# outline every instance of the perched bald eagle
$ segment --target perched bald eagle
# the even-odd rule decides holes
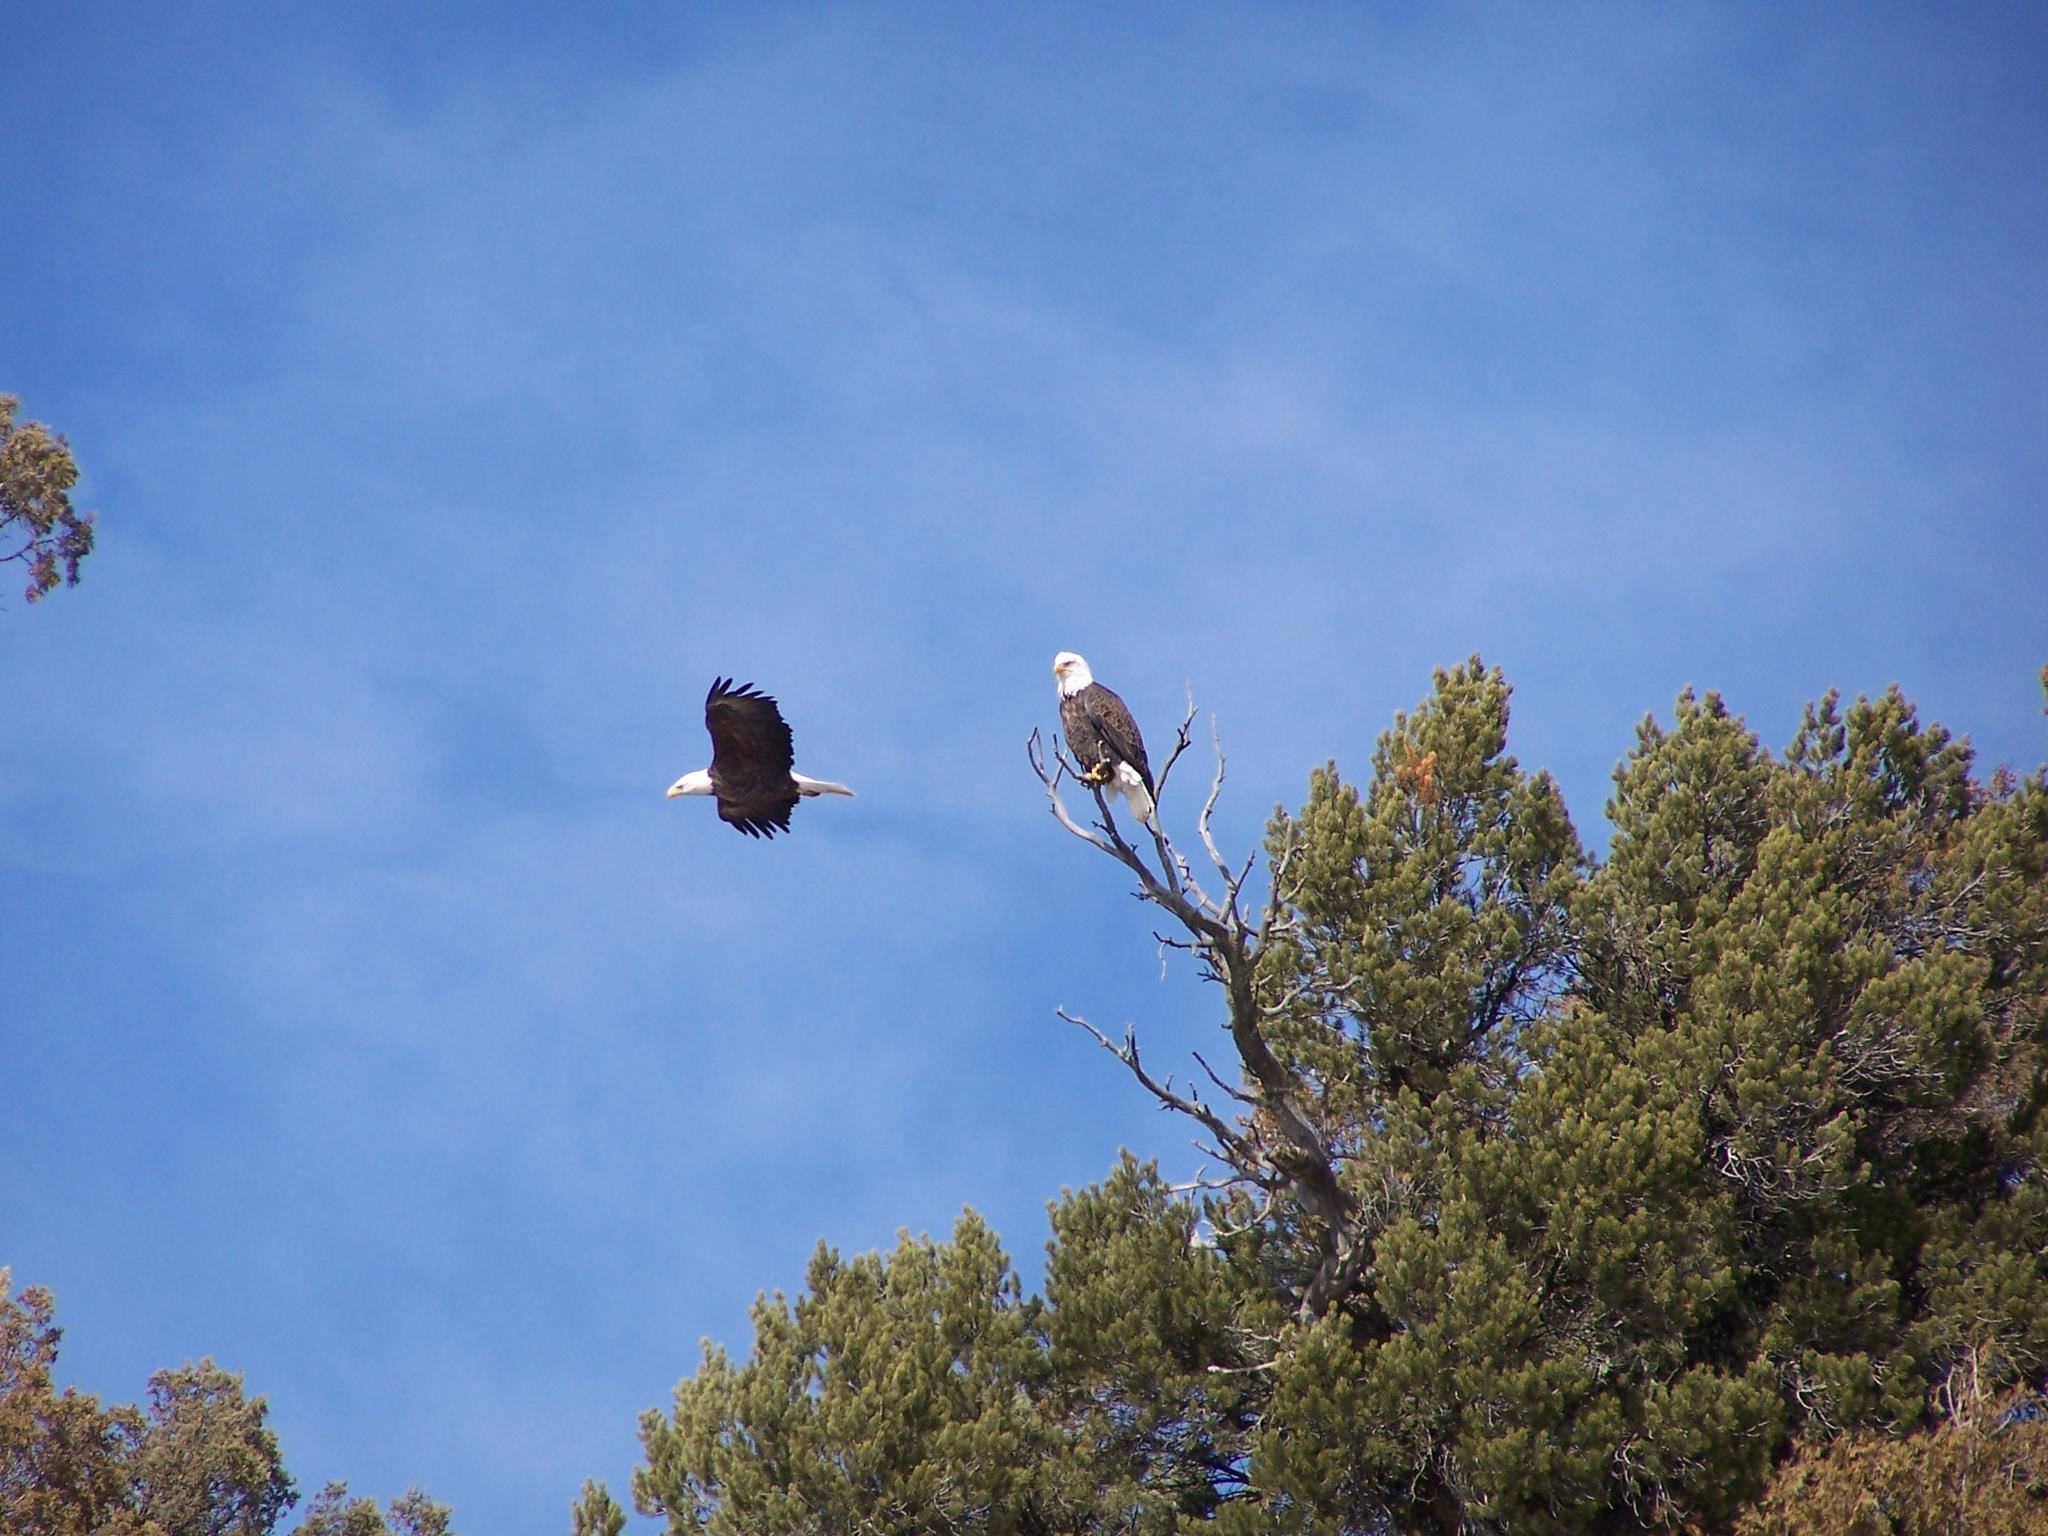
[[[1141,822],[1154,827],[1154,785],[1139,728],[1124,701],[1113,691],[1095,681],[1086,660],[1072,651],[1057,654],[1052,669],[1059,685],[1061,722],[1067,746],[1085,781],[1121,793]]]
[[[667,790],[668,797],[714,795],[721,819],[749,836],[772,837],[777,830],[788,831],[791,812],[798,798],[823,794],[854,795],[847,786],[794,773],[792,735],[774,699],[748,685],[734,686],[729,678],[716,678],[705,700],[705,722],[713,747],[711,767],[685,774]]]

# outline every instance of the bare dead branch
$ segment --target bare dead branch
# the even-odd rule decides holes
[[[1047,769],[1042,739],[1035,727],[1027,743],[1027,753],[1034,772],[1044,786],[1052,812],[1066,830],[1083,841],[1106,851],[1110,851],[1101,839],[1075,821],[1067,809],[1059,791],[1059,781],[1069,770],[1063,755],[1055,744],[1052,769]]]
[[[1225,1083],[1199,1052],[1192,1052],[1194,1058],[1215,1085],[1231,1099],[1249,1106],[1256,1104],[1256,1100],[1239,1089]]]
[[[1211,789],[1197,820],[1198,833],[1212,862],[1227,883],[1230,877],[1230,865],[1222,856],[1213,838],[1210,822],[1213,811],[1219,800],[1226,774],[1225,761],[1220,742],[1220,727],[1212,716],[1212,736],[1217,766]]]
[[[1261,948],[1269,942],[1285,921],[1283,916],[1292,902],[1287,881],[1301,843],[1298,829],[1290,827],[1281,853],[1273,869],[1271,883],[1256,942]]]
[[[1100,819],[1090,829],[1076,820],[1059,791],[1064,776],[1086,783],[1054,741],[1050,767],[1039,733],[1034,731],[1026,749],[1055,816],[1067,831],[1112,857],[1137,880],[1136,895],[1167,913],[1187,937],[1154,932],[1163,962],[1167,949],[1185,950],[1226,995],[1227,1026],[1242,1069],[1241,1087],[1225,1081],[1198,1052],[1194,1060],[1241,1114],[1228,1118],[1201,1100],[1198,1091],[1155,1078],[1142,1062],[1133,1026],[1119,1044],[1089,1022],[1060,1008],[1057,1016],[1083,1029],[1116,1058],[1162,1107],[1191,1118],[1206,1132],[1212,1144],[1197,1143],[1233,1171],[1232,1182],[1264,1190],[1267,1211],[1275,1194],[1285,1190],[1320,1227],[1321,1257],[1297,1301],[1306,1320],[1353,1296],[1373,1257],[1372,1222],[1337,1176],[1337,1150],[1324,1139],[1309,1103],[1313,1087],[1275,1053],[1263,1034],[1264,1021],[1288,1012],[1309,989],[1299,982],[1272,998],[1259,996],[1259,962],[1266,944],[1292,928],[1293,869],[1302,838],[1291,829],[1273,864],[1271,885],[1254,926],[1243,909],[1243,895],[1259,856],[1256,848],[1239,863],[1225,857],[1213,834],[1213,817],[1227,775],[1219,728],[1211,721],[1217,769],[1196,821],[1203,850],[1223,882],[1219,898],[1205,892],[1155,815],[1151,831],[1156,866],[1127,839],[1100,784],[1089,784]],[[1190,691],[1189,710],[1154,787],[1157,806],[1170,770],[1188,747],[1194,706]]]
[[[1211,1229],[1220,1240],[1226,1240],[1261,1226],[1270,1219],[1276,1194],[1272,1187],[1263,1187],[1255,1198],[1253,1211],[1242,1223],[1226,1226],[1210,1221]]]
[[[1155,776],[1154,785],[1155,803],[1163,794],[1172,769],[1191,743],[1191,726],[1197,713],[1190,683],[1187,687],[1187,709],[1176,731],[1175,743]]]
[[[1196,711],[1191,684],[1187,688],[1187,709],[1176,730],[1174,744],[1156,775],[1153,784],[1154,817],[1150,827],[1160,868],[1169,882],[1179,888],[1193,887],[1198,900],[1205,906],[1209,905],[1206,895],[1193,885],[1191,872],[1165,835],[1162,808],[1167,783],[1173,768],[1191,743],[1190,730]]]
[[[1203,1164],[1189,1180],[1177,1183],[1170,1183],[1166,1186],[1170,1193],[1185,1195],[1198,1191],[1219,1191],[1231,1187],[1232,1180],[1213,1180],[1206,1177],[1207,1165]]]
[[[1230,1152],[1222,1155],[1222,1160],[1233,1161],[1253,1150],[1222,1118],[1197,1099],[1173,1090],[1169,1080],[1163,1083],[1153,1077],[1141,1062],[1134,1026],[1127,1026],[1124,1044],[1120,1047],[1091,1022],[1060,1007],[1054,1010],[1057,1016],[1089,1033],[1102,1047],[1120,1060],[1142,1086],[1165,1107],[1187,1115],[1200,1123]]]
[[[1256,860],[1257,849],[1247,855],[1244,863],[1229,881],[1226,890],[1226,905],[1235,916],[1238,910],[1238,898]]]
[[[1301,984],[1291,984],[1276,997],[1261,1004],[1261,1013],[1263,1017],[1271,1018],[1284,1016],[1307,992],[1306,986]]]

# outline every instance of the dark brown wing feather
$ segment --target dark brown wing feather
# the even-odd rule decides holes
[[[1084,770],[1103,760],[1130,763],[1136,770],[1149,793],[1154,787],[1141,734],[1132,713],[1117,694],[1099,683],[1092,683],[1061,703],[1062,718],[1070,748]]]
[[[1110,755],[1110,749],[1094,723],[1086,705],[1078,695],[1061,697],[1059,707],[1062,727],[1068,748],[1077,766],[1086,773]]]
[[[788,831],[791,810],[799,797],[789,771],[793,763],[793,736],[774,699],[749,685],[734,686],[730,678],[715,679],[705,701],[705,724],[714,745],[710,775],[720,817],[747,835],[772,837],[776,830]]]

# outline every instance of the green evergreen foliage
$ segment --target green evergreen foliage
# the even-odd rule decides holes
[[[451,1511],[415,1487],[388,1505],[388,1511],[381,1511],[371,1498],[350,1498],[346,1482],[330,1482],[312,1502],[294,1536],[450,1536]]]
[[[2048,1419],[2038,1398],[2011,1392],[1996,1402],[1985,1397],[1980,1378],[1959,1384],[1936,1425],[1902,1436],[1866,1430],[1804,1440],[1778,1468],[1760,1500],[1740,1517],[1736,1536],[2035,1536],[2048,1527]]]
[[[33,604],[60,584],[77,585],[79,564],[93,550],[95,535],[93,514],[78,514],[68,498],[79,472],[65,439],[37,421],[17,422],[19,399],[0,393],[0,564],[21,561],[29,571],[26,599]]]
[[[245,1398],[241,1374],[226,1372],[209,1360],[156,1374],[150,1380],[149,1424],[129,1468],[137,1504],[169,1536],[265,1536],[295,1500],[296,1489],[283,1467],[277,1440],[266,1424],[267,1408],[264,1398]]]
[[[52,1375],[62,1331],[54,1322],[54,1302],[47,1289],[30,1285],[17,1296],[8,1294],[9,1271],[0,1267],[0,1530],[15,1536],[91,1536],[102,1531],[142,1534],[141,1518],[131,1509],[127,1464],[142,1433],[142,1416],[132,1406],[103,1410],[95,1396],[70,1389],[57,1392]]]
[[[1218,1246],[1194,1206],[1171,1193],[1154,1168],[1125,1156],[1102,1184],[1065,1195],[1054,1207],[1045,1283],[1048,1380],[1041,1399],[1082,1486],[1076,1502],[1120,1513],[1131,1530],[1166,1531],[1209,1516],[1245,1493],[1247,1451],[1264,1393],[1256,1379],[1286,1318],[1249,1230],[1226,1248]]]
[[[1508,684],[1474,658],[1382,736],[1363,787],[1318,768],[1300,811],[1273,815],[1263,904],[1197,821],[1214,891],[1164,838],[1141,855],[1098,795],[1092,826],[1070,815],[1058,757],[1033,756],[1060,824],[1123,866],[1216,986],[1237,1067],[1224,1108],[1152,1075],[1137,1052],[1080,1022],[1162,1104],[1190,1117],[1228,1173],[1216,1188],[1177,1193],[1131,1160],[1053,1206],[1044,1298],[1025,1298],[992,1235],[970,1214],[947,1245],[905,1238],[891,1258],[814,1259],[806,1296],[757,1306],[754,1352],[742,1363],[711,1347],[669,1416],[647,1414],[636,1500],[678,1531],[1592,1532],[1865,1529],[1793,1519],[1787,1477],[1826,1478],[1907,1445],[1962,1456],[1961,1395],[2039,1389],[2048,1370],[2048,775],[1975,777],[1970,751],[1898,696],[1813,704],[1785,753],[1772,755],[1715,695],[1682,694],[1670,725],[1647,721],[1616,773],[1607,856],[1586,855],[1553,783],[1507,754]],[[2001,1431],[1979,1414],[1968,1453],[1998,1459]],[[2039,1510],[2016,1472],[1997,1510]]]
[[[1057,1451],[1035,1399],[1046,1370],[1041,1305],[1021,1300],[1017,1279],[992,1232],[969,1213],[947,1245],[904,1236],[892,1256],[864,1255],[847,1262],[821,1244],[808,1269],[808,1293],[791,1306],[782,1297],[756,1302],[753,1357],[740,1366],[709,1344],[697,1375],[679,1386],[672,1420],[650,1410],[641,1423],[648,1464],[634,1477],[634,1499],[644,1513],[668,1515],[672,1530],[770,1535],[827,1529],[921,1531],[1026,1529],[1031,1511],[1058,1497]]]
[[[54,1387],[53,1370],[61,1337],[49,1291],[33,1285],[10,1297],[8,1271],[0,1267],[0,1532],[8,1536],[270,1536],[297,1498],[261,1397],[246,1397],[241,1375],[223,1370],[209,1360],[157,1372],[151,1379],[147,1411],[128,1404],[103,1409],[94,1395]],[[450,1536],[448,1509],[415,1489],[391,1505],[389,1523],[371,1500],[349,1501],[344,1484],[331,1484],[312,1503],[298,1536]]]
[[[572,1536],[621,1536],[626,1523],[627,1515],[600,1480],[586,1480],[577,1501],[572,1508]]]

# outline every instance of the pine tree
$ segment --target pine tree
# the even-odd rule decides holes
[[[161,1371],[151,1378],[148,1423],[129,1468],[136,1504],[168,1536],[268,1536],[297,1495],[283,1467],[277,1439],[268,1426],[265,1399],[245,1397],[241,1374],[226,1372],[207,1358],[196,1365]]]
[[[754,1355],[742,1366],[708,1343],[698,1373],[678,1386],[672,1419],[650,1410],[641,1423],[648,1464],[634,1476],[634,1497],[642,1513],[668,1515],[671,1530],[774,1536],[823,1530],[914,1532],[1066,1530],[1052,1512],[1062,1495],[1057,1451],[1037,1399],[1047,1366],[1040,1305],[1020,1298],[1018,1280],[990,1230],[970,1213],[962,1217],[950,1244],[904,1236],[892,1256],[864,1255],[847,1262],[821,1244],[809,1267],[807,1294],[791,1305],[781,1297],[756,1302]]]
[[[60,584],[77,585],[79,564],[94,549],[94,515],[77,513],[68,496],[78,480],[78,470],[65,439],[37,421],[17,423],[18,398],[0,393],[0,564],[21,561],[28,569],[27,601],[34,603]]]
[[[1616,773],[1607,858],[1586,856],[1552,782],[1507,755],[1508,685],[1474,658],[1380,739],[1363,789],[1328,765],[1311,774],[1307,804],[1269,823],[1264,898],[1210,836],[1223,765],[1194,823],[1206,876],[1162,834],[1127,836],[1100,793],[1085,825],[1064,804],[1072,767],[1033,739],[1033,760],[1060,824],[1122,866],[1216,989],[1234,1073],[1197,1058],[1215,1094],[1156,1076],[1138,1049],[1074,1018],[1157,1100],[1198,1126],[1226,1177],[1184,1197],[1132,1162],[1054,1206],[1044,1299],[1023,1298],[990,1233],[969,1217],[948,1246],[905,1240],[892,1259],[814,1260],[807,1297],[757,1307],[754,1355],[740,1365],[713,1349],[668,1418],[649,1414],[639,1503],[680,1530],[1561,1532],[1731,1528],[1783,1507],[1786,1465],[1834,1477],[1841,1446],[1965,1445],[1949,1431],[1959,1393],[2022,1390],[2048,1372],[2048,775],[1972,777],[1971,753],[1898,697],[1814,704],[1788,750],[1773,757],[1715,696],[1682,695],[1669,729],[1648,721]],[[1190,712],[1158,776],[1160,796],[1189,742]]]
[[[0,1267],[0,1529],[12,1536],[95,1536],[102,1531],[144,1536],[139,1516],[130,1508],[127,1463],[142,1433],[143,1417],[132,1406],[103,1410],[95,1396],[72,1389],[56,1391],[52,1373],[63,1331],[54,1322],[54,1301],[46,1289],[29,1285],[17,1296],[8,1295],[9,1271]]]
[[[261,1397],[246,1397],[241,1377],[207,1360],[157,1372],[151,1379],[147,1410],[129,1404],[105,1408],[90,1394],[54,1388],[53,1369],[61,1336],[49,1291],[33,1285],[10,1297],[7,1270],[0,1267],[0,1531],[7,1536],[271,1536],[297,1497]],[[346,1485],[335,1483],[314,1500],[297,1536],[450,1536],[450,1511],[415,1488],[389,1507],[389,1521],[371,1500],[348,1500]]]
[[[346,1482],[329,1482],[315,1498],[293,1536],[451,1536],[451,1510],[431,1498],[416,1486],[381,1510],[371,1498],[350,1498]]]
[[[578,1499],[572,1508],[572,1536],[621,1536],[626,1523],[626,1514],[601,1481],[586,1480]]]

